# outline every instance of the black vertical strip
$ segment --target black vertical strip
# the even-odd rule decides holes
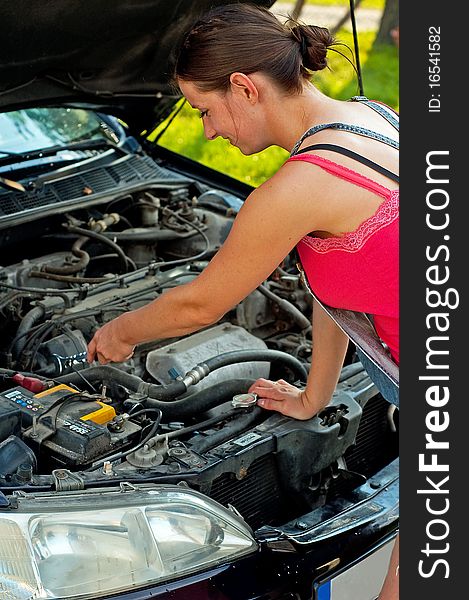
[[[462,91],[466,77],[466,48],[458,25],[463,13],[456,3],[428,0],[424,3],[400,2],[401,217],[401,300],[400,429],[400,600],[438,600],[468,596],[466,591],[458,591],[464,584],[469,528],[466,456],[469,439],[468,420],[467,350],[469,346],[467,298],[468,249],[469,239],[465,209],[467,202],[467,119],[466,100]]]
[[[352,29],[354,42],[355,56],[355,61],[356,65],[358,82],[359,90],[360,95],[364,96],[364,90],[362,76],[360,58],[359,50],[359,46],[355,13],[355,0],[349,0],[350,4],[350,12]]]

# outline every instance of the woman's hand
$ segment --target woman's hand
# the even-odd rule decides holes
[[[100,364],[106,364],[110,362],[122,362],[131,358],[133,354],[135,346],[125,339],[123,323],[125,315],[122,315],[107,323],[96,331],[92,339],[88,345],[87,360],[91,363],[94,359],[98,360]]]
[[[311,418],[321,410],[322,406],[316,407],[312,404],[307,395],[305,390],[301,390],[282,379],[275,381],[259,378],[247,391],[258,394],[258,405],[268,410],[275,410],[287,416],[301,420],[306,420]]]

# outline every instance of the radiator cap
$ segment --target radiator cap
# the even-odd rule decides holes
[[[232,406],[236,408],[244,408],[253,406],[257,403],[258,395],[254,393],[244,393],[233,396],[232,401]]]

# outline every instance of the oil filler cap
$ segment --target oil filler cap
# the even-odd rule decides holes
[[[233,396],[232,401],[232,406],[236,408],[244,408],[253,406],[257,403],[258,395],[254,393],[244,393]]]

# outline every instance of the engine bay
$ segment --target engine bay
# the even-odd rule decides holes
[[[247,391],[256,378],[284,379],[299,386],[305,383],[311,357],[311,300],[302,285],[293,256],[287,258],[264,283],[215,325],[183,338],[156,341],[138,346],[131,360],[113,366],[86,363],[86,346],[98,327],[123,312],[144,305],[173,287],[194,280],[225,240],[241,202],[238,197],[159,168],[158,176],[130,181],[121,178],[109,189],[97,190],[80,174],[49,182],[27,193],[0,193],[0,225],[3,216],[6,224],[0,231],[1,254],[0,291],[0,487],[5,490],[71,490],[120,482],[162,482],[188,485],[238,510],[253,526],[274,522],[322,504],[344,484],[352,487],[397,454],[396,426],[393,414],[351,352],[331,404],[312,420],[298,421],[261,409]],[[61,185],[61,203],[50,199]]]

